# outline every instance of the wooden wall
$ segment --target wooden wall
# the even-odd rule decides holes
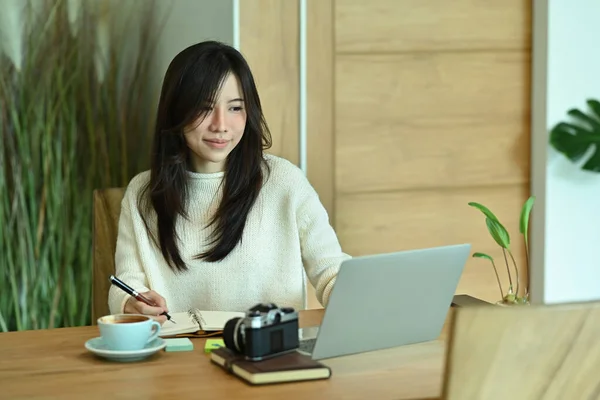
[[[240,0],[240,50],[244,55],[252,70],[260,95],[264,114],[272,134],[273,146],[268,152],[285,158],[298,165],[299,159],[299,39],[299,9],[297,0]]]
[[[307,0],[308,175],[328,210],[345,252],[358,255],[470,242],[474,250],[495,256],[503,280],[507,274],[501,251],[488,234],[482,214],[467,205],[470,200],[488,205],[510,231],[517,263],[524,267],[524,251],[518,228],[519,209],[529,194],[529,121],[531,4],[518,0],[486,3],[478,0]],[[256,73],[275,143],[273,152],[297,162],[297,104],[294,99],[298,92],[298,0],[241,0],[241,48]],[[457,292],[495,301],[500,297],[491,265],[482,260],[470,258]]]
[[[335,0],[335,187],[336,227],[346,250],[356,255],[465,242],[473,243],[473,250],[491,254],[502,265],[502,254],[488,234],[481,214],[466,205],[470,201],[478,201],[490,207],[513,234],[517,261],[523,261],[523,247],[518,245],[518,218],[521,205],[529,194],[529,170],[530,4],[521,0],[507,0],[502,2],[423,0]],[[500,297],[491,265],[482,260],[469,260],[458,291],[493,300]]]

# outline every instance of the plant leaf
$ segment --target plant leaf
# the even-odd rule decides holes
[[[597,119],[600,121],[600,103],[598,100],[592,99],[588,99],[587,102],[588,106],[592,111]]]
[[[486,224],[491,235],[498,245],[506,249],[510,249],[510,239],[509,235],[507,231],[499,222],[486,218]]]
[[[503,248],[510,249],[510,238],[508,232],[505,227],[501,224],[496,216],[486,207],[479,203],[474,202],[470,202],[467,204],[478,209],[486,216],[486,224],[490,233],[496,242]]]
[[[586,124],[589,129],[598,130],[600,129],[600,120],[586,114],[577,109],[570,109],[567,114],[577,120]]]
[[[591,112],[585,113],[577,109],[572,109],[567,112],[567,115],[572,118],[572,122],[560,122],[553,127],[550,132],[550,144],[559,152],[573,162],[578,162],[588,153],[591,147],[594,148],[591,154],[582,167],[582,169],[596,172],[600,172],[600,102],[594,99],[588,99],[587,104]]]
[[[596,149],[592,155],[585,163],[582,167],[583,170],[585,170],[593,172],[600,172],[600,152],[598,148],[600,144],[596,144]]]
[[[528,225],[530,213],[535,202],[535,196],[530,196],[524,204],[521,211],[520,220],[520,231],[525,237],[525,241],[527,244],[528,230]]]
[[[499,222],[498,218],[486,207],[479,203],[475,202],[469,202],[468,205],[478,209],[488,218],[497,222]]]
[[[484,253],[477,252],[473,254],[472,257],[477,258],[482,258],[487,259],[493,262],[493,258],[490,256]]]
[[[565,122],[560,122],[550,131],[550,144],[558,151],[574,162],[578,161],[585,155],[588,150],[588,147],[600,140],[600,132],[591,131],[574,124]]]

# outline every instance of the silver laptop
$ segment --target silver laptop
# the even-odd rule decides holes
[[[300,352],[307,354],[316,360],[428,341],[437,339],[441,333],[450,306],[471,249],[470,243],[358,257],[347,260],[342,264],[320,327],[300,329]]]

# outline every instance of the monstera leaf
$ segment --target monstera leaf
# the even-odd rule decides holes
[[[583,165],[582,169],[595,172],[600,172],[600,102],[591,98],[587,102],[590,112],[587,114],[577,109],[570,109],[567,114],[572,118],[572,122],[560,122],[550,131],[550,144],[558,151],[564,155],[573,162],[579,162],[588,151],[590,147],[594,147],[592,154]]]

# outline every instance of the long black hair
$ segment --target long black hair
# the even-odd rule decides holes
[[[222,260],[232,251],[241,239],[248,214],[257,198],[268,170],[262,151],[271,147],[271,136],[263,114],[257,89],[250,68],[241,54],[231,46],[215,41],[207,41],[190,46],[178,54],[171,62],[165,75],[158,106],[151,159],[150,179],[140,193],[138,200],[138,206],[147,231],[159,247],[170,268],[175,271],[184,271],[188,268],[181,256],[177,245],[176,222],[179,217],[187,218],[188,188],[188,171],[191,167],[188,148],[184,136],[184,129],[205,115],[206,105],[212,105],[224,81],[229,74],[235,75],[240,83],[247,115],[245,130],[239,143],[228,156],[225,165],[223,193],[221,202],[209,225],[215,224],[209,250],[194,257],[211,262]],[[146,218],[152,209],[156,215],[156,238]]]

